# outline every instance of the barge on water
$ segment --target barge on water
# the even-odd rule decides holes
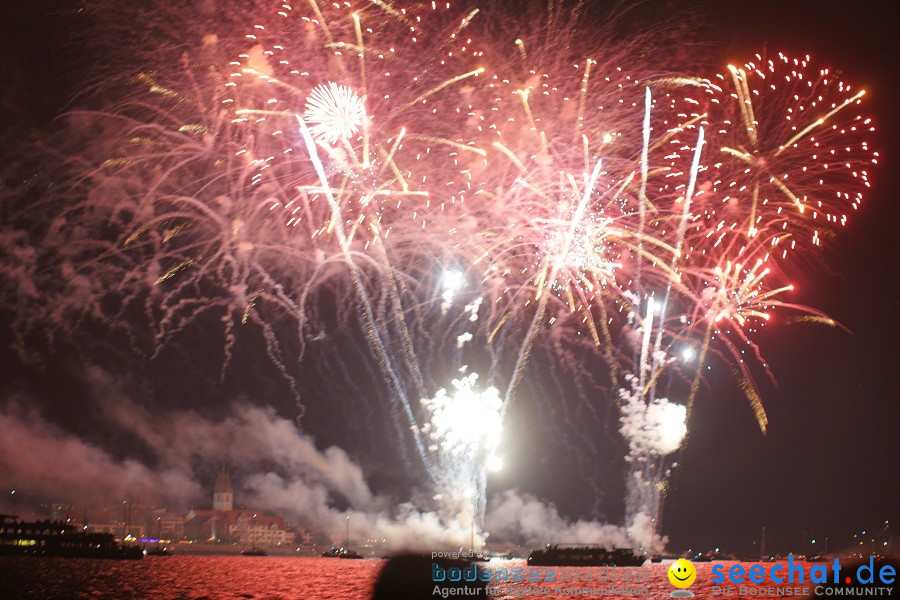
[[[572,544],[564,544],[552,545],[548,544],[544,549],[532,551],[527,560],[528,566],[604,566],[633,567],[642,566],[648,559],[642,555],[637,555],[630,549],[615,548],[608,550],[601,546],[588,546]]]
[[[27,522],[10,515],[0,515],[0,556],[25,556],[116,559],[141,559],[145,555],[140,547],[118,544],[112,534],[83,532],[68,524],[48,520],[42,521]]]

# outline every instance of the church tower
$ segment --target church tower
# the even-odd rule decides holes
[[[223,468],[218,475],[215,483],[213,495],[213,510],[220,511],[229,511],[233,509],[233,487],[229,475]]]

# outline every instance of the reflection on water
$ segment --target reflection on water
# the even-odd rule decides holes
[[[355,561],[319,558],[220,556],[189,556],[178,555],[169,557],[149,557],[139,561],[121,561],[86,559],[36,558],[0,558],[0,598],[134,598],[210,600],[229,599],[339,600],[367,598],[378,572],[380,561],[372,560]]]
[[[193,600],[259,599],[264,600],[362,600],[368,598],[384,561],[370,559],[353,561],[329,558],[214,556],[177,556],[149,557],[139,561],[45,558],[0,558],[0,598],[68,599],[73,598],[109,599],[138,598]],[[492,583],[492,589],[501,589],[504,593],[491,599],[531,598],[552,599],[572,598],[572,590],[555,593],[558,588],[607,588],[612,585],[621,588],[617,597],[667,598],[674,589],[668,581],[666,564],[653,564],[643,568],[648,570],[645,580],[623,581],[569,581],[578,569],[556,568],[557,582]],[[711,563],[699,563],[696,583],[690,589],[699,598],[713,598]],[[523,560],[495,560],[487,567],[508,570],[526,567]],[[634,568],[624,568],[617,571],[634,573]],[[610,597],[607,593],[597,597]]]

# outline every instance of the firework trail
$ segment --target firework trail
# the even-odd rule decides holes
[[[877,155],[866,142],[873,125],[858,109],[865,95],[808,58],[763,57],[710,77],[675,68],[688,62],[651,50],[652,31],[624,41],[582,34],[582,9],[553,3],[545,14],[511,18],[502,11],[429,4],[407,8],[379,1],[321,4],[257,3],[247,13],[247,32],[210,41],[202,50],[217,59],[182,63],[173,76],[145,71],[131,81],[135,93],[110,112],[72,115],[73,123],[97,128],[126,143],[95,143],[60,171],[77,203],[45,192],[44,204],[64,206],[50,225],[6,236],[3,250],[21,266],[5,271],[4,305],[37,304],[34,318],[15,323],[15,345],[24,357],[35,339],[59,334],[34,322],[106,323],[154,358],[197,324],[218,323],[224,342],[221,378],[230,366],[245,323],[262,332],[267,355],[300,401],[296,375],[291,368],[334,321],[342,328],[359,325],[387,388],[387,405],[402,445],[413,447],[407,466],[424,467],[445,521],[481,521],[485,513],[487,467],[536,348],[564,361],[564,341],[584,334],[595,352],[575,388],[614,401],[628,452],[626,525],[635,546],[658,548],[658,517],[673,454],[682,442],[705,367],[715,355],[726,360],[764,432],[768,421],[752,373],[756,365],[770,372],[753,335],[778,310],[796,310],[828,323],[826,316],[790,301],[789,266],[807,257],[859,206]],[[135,314],[151,325],[149,343],[134,331]],[[474,431],[459,411],[482,414],[483,430]],[[22,223],[31,206],[9,220]]]
[[[763,432],[768,422],[744,352],[749,348],[768,373],[768,366],[750,336],[778,307],[804,311],[829,322],[821,313],[781,299],[791,288],[775,259],[786,260],[788,248],[819,245],[822,230],[846,223],[846,214],[837,215],[836,206],[856,209],[868,180],[867,165],[878,161],[865,140],[871,121],[851,110],[864,95],[829,77],[827,68],[811,81],[801,71],[809,62],[782,57],[768,64],[770,84],[759,89],[745,84],[752,62],[744,69],[728,68],[737,89],[734,93],[701,79],[665,77],[647,81],[641,155],[601,171],[601,155],[591,170],[590,139],[610,139],[579,121],[584,158],[579,163],[571,158],[576,152],[549,139],[565,122],[566,111],[558,108],[548,120],[532,106],[533,88],[516,89],[526,124],[514,133],[534,136],[524,151],[513,150],[507,141],[491,144],[514,166],[515,176],[499,196],[505,204],[519,203],[514,237],[498,235],[498,248],[484,252],[494,260],[486,271],[503,277],[509,304],[490,337],[520,314],[529,315],[505,396],[506,405],[512,399],[540,330],[557,322],[561,314],[583,312],[583,321],[599,345],[612,346],[609,312],[625,308],[629,325],[636,332],[633,363],[615,361],[606,353],[612,383],[619,380],[618,369],[634,376],[630,389],[619,390],[623,402],[622,433],[634,442],[641,434],[633,419],[666,398],[655,398],[664,373],[683,372],[691,378],[685,419],[698,392],[702,369],[713,346],[727,354],[740,388],[745,392]],[[632,444],[633,488],[628,517],[653,520],[659,515],[659,494],[668,473],[660,459],[674,450]],[[690,373],[692,360],[677,361],[672,348],[687,341],[700,347],[695,373]],[[606,189],[595,195],[596,175],[607,177]],[[660,104],[652,101],[651,87],[666,91]],[[766,108],[766,119],[753,117],[753,105]],[[625,411],[639,397],[647,409]],[[559,91],[552,81],[544,96]],[[672,87],[685,90],[683,97],[673,95]],[[753,72],[763,81],[767,75],[756,68]],[[650,131],[659,120],[667,127]],[[590,95],[578,108],[591,105]],[[735,139],[748,135],[752,144]]]
[[[470,188],[464,169],[457,166],[461,160],[482,159],[485,153],[460,136],[471,117],[450,99],[468,94],[455,89],[484,70],[470,63],[479,55],[462,36],[473,11],[450,23],[448,35],[419,28],[423,15],[396,10],[385,5],[336,9],[312,3],[310,16],[291,9],[280,10],[277,27],[305,27],[310,52],[318,52],[330,68],[322,73],[297,69],[289,58],[308,56],[278,43],[285,35],[260,24],[247,37],[258,43],[236,63],[229,86],[235,88],[236,119],[268,133],[282,146],[260,165],[259,174],[279,161],[312,161],[318,180],[317,185],[299,184],[296,189],[304,193],[285,225],[294,227],[304,216],[294,216],[304,205],[324,196],[331,211],[326,222],[313,221],[316,235],[335,239],[350,272],[366,335],[381,367],[394,400],[401,406],[407,431],[411,431],[420,458],[439,491],[434,497],[446,515],[482,520],[485,506],[485,477],[472,469],[458,466],[477,480],[473,487],[460,487],[460,477],[448,473],[446,454],[437,445],[426,448],[419,434],[421,420],[428,418],[429,394],[407,320],[408,305],[428,302],[410,295],[406,282],[416,276],[429,279],[429,272],[442,271],[433,258],[449,254],[450,242],[445,236],[433,242],[423,237],[423,230],[437,220],[439,235],[455,205],[463,205]],[[447,313],[462,274],[451,282],[446,271],[440,312]],[[281,129],[285,117],[297,119],[306,148],[293,148],[291,131]],[[460,488],[476,510],[458,511]],[[379,318],[372,306],[377,302],[388,304],[388,319]],[[472,337],[464,332],[457,337],[458,348]],[[415,264],[416,255],[432,257],[421,266]],[[264,129],[272,119],[280,119],[274,131]],[[465,309],[475,317],[479,300]],[[373,269],[364,277],[358,261]],[[423,37],[435,39],[422,51]],[[432,412],[431,419],[437,419],[447,411]],[[408,83],[399,89],[394,81]]]
[[[430,419],[423,427],[423,432],[432,440],[428,450],[438,456],[442,480],[440,503],[446,512],[463,524],[481,522],[486,506],[484,465],[499,467],[498,459],[492,454],[498,444],[502,421],[501,409],[502,403],[498,389],[490,387],[480,391],[477,384],[478,374],[472,373],[451,381],[452,393],[441,387],[433,398],[423,400],[424,407],[430,414]]]

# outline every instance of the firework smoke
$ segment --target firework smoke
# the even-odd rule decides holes
[[[663,540],[656,529],[672,455],[682,443],[704,369],[715,355],[728,362],[764,433],[768,420],[752,373],[756,367],[772,375],[753,336],[778,311],[795,310],[828,322],[824,315],[790,301],[786,267],[815,250],[860,207],[876,155],[866,142],[873,124],[858,108],[865,95],[807,57],[762,57],[714,75],[687,71],[688,61],[662,66],[662,53],[645,53],[654,31],[626,40],[580,34],[580,13],[554,4],[544,16],[512,18],[503,11],[435,4],[404,7],[377,2],[283,4],[254,3],[240,32],[206,32],[198,60],[136,74],[126,98],[104,112],[70,114],[69,127],[90,142],[60,164],[52,182],[31,192],[41,200],[14,211],[2,238],[4,307],[31,309],[13,322],[13,345],[24,361],[37,361],[44,349],[99,327],[146,359],[155,360],[196,331],[218,328],[222,344],[219,378],[224,382],[247,330],[253,328],[302,411],[298,369],[318,358],[309,346],[344,330],[354,330],[384,388],[377,409],[389,415],[407,470],[421,475],[431,492],[422,513],[456,532],[486,518],[487,469],[505,417],[514,408],[535,351],[547,348],[561,363],[567,342],[588,338],[592,351],[576,386],[583,398],[599,394],[618,404],[619,432],[628,444],[626,517],[615,543],[657,550]],[[506,495],[500,503],[527,507],[531,500]],[[470,363],[479,374],[446,380]]]

